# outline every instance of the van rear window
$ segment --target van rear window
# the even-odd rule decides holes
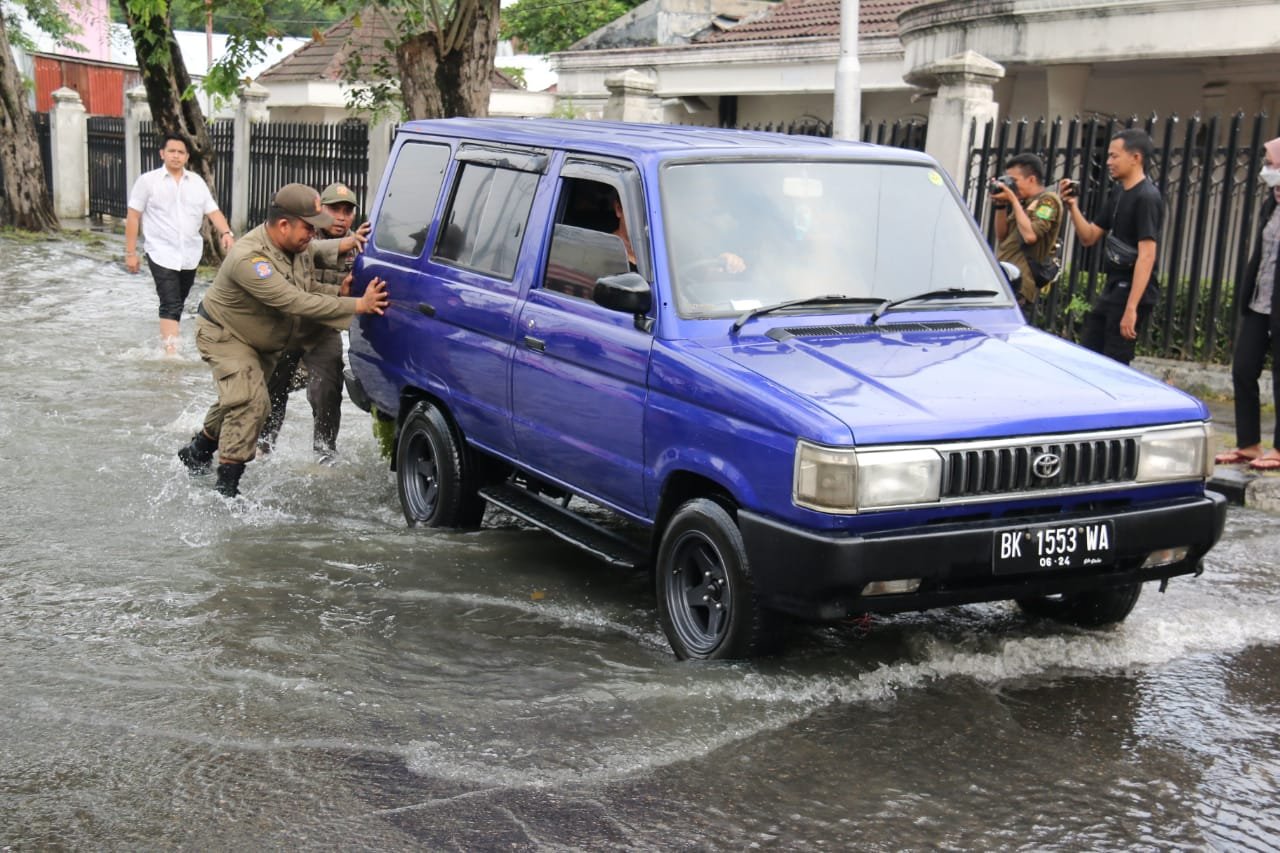
[[[373,231],[374,244],[380,249],[414,257],[420,255],[424,246],[450,156],[450,149],[447,145],[416,143],[406,143],[399,151],[386,185],[387,189],[377,215]]]

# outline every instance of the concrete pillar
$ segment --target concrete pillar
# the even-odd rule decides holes
[[[957,186],[962,185],[968,160],[971,127],[976,119],[979,127],[998,116],[998,107],[993,94],[993,87],[1004,75],[1004,67],[972,51],[966,51],[910,73],[907,81],[917,85],[936,82],[937,92],[930,105],[926,149],[951,176]]]
[[[1092,66],[1081,64],[1072,65],[1054,65],[1046,67],[1046,107],[1045,118],[1050,122],[1059,117],[1068,120],[1084,113],[1087,88]]]
[[[144,164],[151,164],[155,162],[155,152],[143,152],[140,143],[140,122],[150,119],[150,110],[145,87],[139,86],[126,92],[125,140],[126,186],[132,188],[142,172]]]
[[[234,233],[241,234],[248,228],[250,171],[250,134],[252,124],[267,120],[269,114],[266,103],[269,91],[253,82],[239,91],[239,99],[234,119],[233,134],[232,183],[232,199],[229,223]]]
[[[608,120],[649,123],[661,122],[661,104],[655,99],[656,83],[651,76],[633,68],[629,69],[608,77],[603,81],[610,94],[604,110],[604,118]]]
[[[89,210],[87,116],[80,95],[74,90],[64,87],[52,92],[53,105],[50,118],[53,188],[53,200],[56,215],[63,220],[87,217]]]
[[[366,218],[372,213],[370,209],[389,159],[392,142],[393,121],[383,118],[370,121],[367,126],[368,138],[368,160],[367,193],[361,212]]]
[[[1225,82],[1213,81],[1202,84],[1202,102],[1201,115],[1207,118],[1213,116],[1225,116],[1227,109],[1227,99],[1228,87]]]

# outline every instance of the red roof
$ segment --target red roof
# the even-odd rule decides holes
[[[840,0],[785,0],[777,6],[759,17],[725,30],[713,32],[700,38],[698,42],[738,42],[838,36],[840,23]],[[897,17],[903,11],[919,4],[923,0],[861,0],[859,7],[859,35],[893,36],[897,34]]]

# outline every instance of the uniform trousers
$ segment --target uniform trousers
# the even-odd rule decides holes
[[[1241,317],[1234,348],[1232,370],[1236,426],[1236,446],[1243,448],[1252,446],[1261,442],[1261,410],[1259,380],[1268,355],[1272,358],[1272,381],[1276,400],[1280,400],[1280,351],[1280,336],[1273,333],[1270,314],[1263,314],[1246,307]],[[1280,419],[1278,419],[1272,446],[1280,447]]]
[[[217,401],[207,412],[203,427],[206,435],[217,440],[220,460],[229,463],[244,463],[254,458],[259,434],[270,410],[266,379],[275,369],[278,354],[261,352],[234,337],[224,328],[201,316],[197,319],[196,344],[202,359],[210,366],[218,395]]]
[[[341,333],[328,327],[309,324],[313,330],[302,338],[301,346],[284,352],[268,382],[270,411],[261,434],[261,441],[268,449],[275,442],[287,411],[288,397],[300,362],[308,373],[307,396],[313,415],[313,448],[318,452],[331,452],[335,447],[341,416],[343,359]]]

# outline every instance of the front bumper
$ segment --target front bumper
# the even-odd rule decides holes
[[[1204,496],[1111,511],[1044,515],[936,525],[862,535],[821,533],[785,524],[745,510],[737,513],[756,588],[767,607],[805,618],[839,619],[855,613],[921,610],[947,605],[1057,594],[1199,572],[1200,559],[1220,539],[1225,521],[1226,498],[1209,490]],[[1112,564],[1067,571],[1042,570],[1015,575],[995,574],[992,549],[999,533],[1039,524],[1071,524],[1106,520],[1114,524],[1116,548]],[[862,589],[871,581],[922,578],[918,591],[906,594],[863,596]],[[1186,560],[1146,569],[1140,567],[1152,551],[1189,545]]]

